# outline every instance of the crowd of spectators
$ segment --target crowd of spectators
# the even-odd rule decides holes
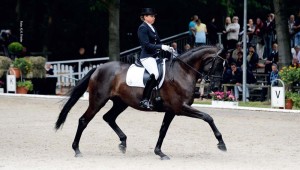
[[[224,72],[223,83],[228,83],[235,84],[237,85],[233,88],[236,99],[239,100],[239,93],[243,77],[243,72],[242,68],[243,62],[243,48],[242,35],[247,33],[246,43],[247,71],[246,69],[247,80],[247,84],[256,83],[256,80],[254,74],[258,69],[263,70],[262,74],[267,74],[267,84],[270,85],[274,77],[278,78],[278,63],[279,59],[278,52],[278,46],[276,36],[276,31],[275,16],[272,12],[266,15],[265,19],[259,18],[248,18],[247,30],[242,30],[240,25],[238,16],[226,17],[223,28],[218,28],[213,17],[208,25],[202,23],[200,18],[195,14],[189,24],[189,28],[190,36],[188,45],[192,47],[191,48],[205,44],[218,45],[218,38],[217,33],[222,31],[222,43],[223,47],[226,51],[226,63],[224,67]],[[296,16],[291,15],[287,21],[287,25],[289,29],[292,59],[292,66],[300,67],[300,10]],[[203,89],[200,88],[200,96],[203,97]],[[249,90],[246,88],[246,96],[249,97]],[[261,96],[260,100],[263,101],[265,97]],[[262,93],[265,94],[265,88]]]

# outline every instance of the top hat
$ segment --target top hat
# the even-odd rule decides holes
[[[150,8],[143,8],[142,7],[141,16],[148,15],[156,15],[156,11],[154,9]]]

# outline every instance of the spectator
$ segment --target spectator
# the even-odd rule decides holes
[[[53,68],[54,67],[50,64],[45,64],[46,75],[54,75]]]
[[[255,28],[255,26],[253,22],[253,19],[250,18],[248,21],[247,28],[247,36],[248,42],[247,40],[248,47],[250,44],[250,43],[252,40]]]
[[[199,46],[207,44],[206,43],[206,37],[207,29],[205,24],[200,21],[202,20],[198,19],[196,22],[196,27],[195,42],[195,46]]]
[[[295,35],[295,46],[298,45],[300,45],[300,9],[298,12],[297,18],[295,19],[295,23],[293,27]]]
[[[196,26],[196,21],[198,20],[198,16],[196,15],[195,14],[192,18],[192,19],[189,23],[189,43],[192,48],[194,47],[195,40]]]
[[[272,70],[272,64],[277,64],[278,60],[279,62],[278,53],[278,46],[275,42],[272,47],[272,51],[270,55],[265,62],[265,73],[270,73]]]
[[[231,20],[230,17],[226,17],[225,22],[225,23],[224,27],[222,31],[223,35],[222,33],[222,39],[223,47],[224,49],[228,49],[228,45],[227,34],[226,30],[229,25],[231,24]]]
[[[225,77],[229,83],[234,84],[235,84],[234,89],[234,94],[237,101],[239,100],[239,92],[242,92],[242,85],[243,77],[243,73],[242,69],[237,67],[235,63],[231,63],[231,69],[227,70]],[[248,102],[249,100],[248,101],[249,96],[249,91],[247,85],[246,87],[246,96]]]
[[[299,68],[300,66],[300,64],[297,58],[293,58],[292,61],[292,62],[291,66],[294,67]]]
[[[294,32],[295,34],[294,27],[293,29],[295,23],[295,19],[294,15],[290,15],[288,22],[288,26],[289,30],[290,38],[291,47],[293,48],[295,45],[295,41]]]
[[[202,79],[201,80],[199,89],[200,99],[201,100],[203,100],[204,96],[204,92],[205,84],[206,82],[204,78]],[[200,81],[200,80],[201,79],[197,80]]]
[[[297,59],[300,64],[300,45],[296,45],[294,49],[295,49],[295,53],[293,54],[293,58],[297,58]]]
[[[17,38],[16,37],[12,35],[11,30],[7,29],[9,30],[1,30],[0,35],[0,44],[2,47],[4,55],[8,57],[13,57],[9,55],[8,49],[8,45],[13,42],[17,42]]]
[[[241,51],[237,53],[237,57],[238,55],[236,62],[237,67],[242,67],[243,63],[243,52]]]
[[[191,49],[191,46],[188,44],[187,43],[184,47],[184,52],[185,52]]]
[[[238,17],[236,16],[234,16],[232,20],[233,23],[229,24],[227,28],[226,27],[228,46],[227,44],[229,50],[230,49],[234,49],[236,45],[237,41],[238,42],[240,26],[238,23]]]
[[[269,75],[269,79],[268,83],[269,85],[275,80],[280,78],[279,75],[278,68],[277,64],[272,64],[272,70]]]
[[[234,63],[236,61],[232,58],[231,53],[230,51],[227,51],[225,55],[226,55],[225,58],[225,62],[226,60],[224,67],[224,71],[226,71],[231,68],[231,63]]]
[[[273,18],[272,20],[272,15],[270,14],[268,14],[267,19],[264,24],[264,40],[265,44],[264,49],[264,53],[263,58],[265,59],[269,57],[271,53],[272,48],[272,44],[275,40],[275,22]]]
[[[272,64],[271,69],[272,67],[272,71],[269,74],[268,78],[267,79],[267,84],[270,85],[271,85],[271,83],[275,80],[280,78],[279,75],[277,64]],[[265,97],[267,93],[267,89],[266,88],[262,88],[261,102],[265,100]],[[277,85],[277,82],[273,84],[273,85]]]
[[[238,52],[241,52],[242,50],[242,43],[240,42],[239,41],[236,45],[235,49],[232,53],[232,58],[236,61],[238,57]]]
[[[177,44],[178,43],[174,42],[171,44],[171,48],[172,46],[174,50],[173,53],[169,53],[169,54],[168,58],[171,59],[175,57],[176,57],[182,53],[183,52],[179,49],[178,48]]]
[[[249,70],[253,70],[252,71],[256,69],[258,65],[258,61],[259,61],[258,55],[255,51],[254,47],[252,46],[250,46],[248,50],[247,58],[248,66]]]
[[[252,40],[250,44],[255,47],[255,49],[257,52],[259,59],[262,59],[264,51],[264,47],[263,32],[264,32],[263,29],[264,28],[263,25],[264,25],[260,18],[257,18],[256,20],[256,24]]]
[[[210,44],[212,45],[216,45],[218,41],[218,34],[217,36],[218,29],[217,25],[215,23],[215,18],[213,17],[211,21],[207,26],[208,38]]]

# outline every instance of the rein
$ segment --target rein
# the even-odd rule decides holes
[[[218,58],[222,59],[224,61],[226,60],[224,59],[220,56],[217,53],[216,56],[214,56],[210,62],[213,62],[209,69],[208,74],[204,75],[204,74],[195,69],[191,66],[175,55],[173,54],[175,53],[172,53],[172,57],[175,57],[172,60],[172,62],[170,66],[171,67],[173,68],[174,63],[177,59],[178,60],[184,64],[190,69],[197,73],[197,74],[201,76],[201,79],[203,79],[203,77],[206,79],[211,76],[208,75],[210,75],[212,67],[213,67],[216,60]],[[221,76],[216,76],[212,75],[211,77],[216,78],[221,78]]]

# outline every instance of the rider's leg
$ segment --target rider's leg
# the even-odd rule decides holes
[[[140,106],[143,108],[151,108],[149,104],[149,100],[151,95],[151,93],[153,89],[157,84],[157,79],[159,74],[158,73],[157,65],[156,62],[155,58],[151,57],[146,58],[142,59],[141,58],[141,62],[145,68],[150,74],[150,77],[146,83],[145,88],[143,94],[143,98],[141,102],[140,101]]]
[[[149,79],[148,79],[146,84],[145,87],[143,94],[143,98],[141,102],[140,103],[140,107],[145,108],[151,109],[149,108],[151,108],[149,102],[151,94],[153,89],[157,84],[157,82],[154,75],[152,73]]]

